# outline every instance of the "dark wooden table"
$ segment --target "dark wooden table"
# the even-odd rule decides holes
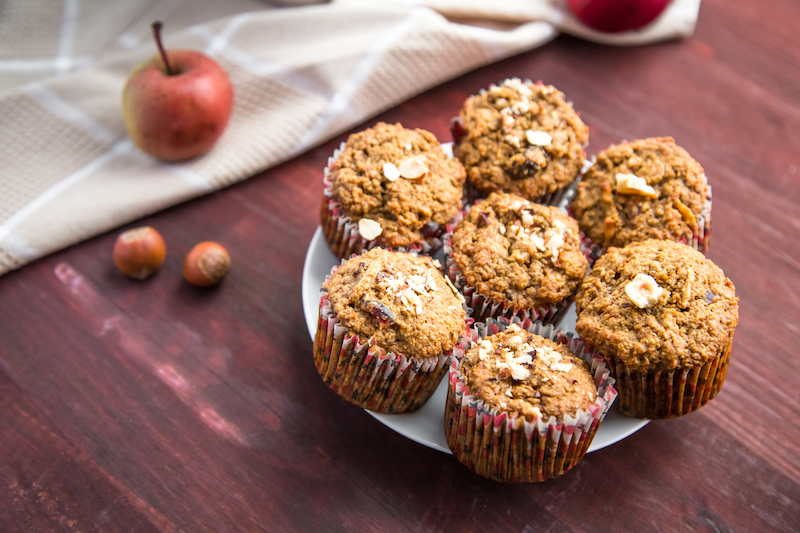
[[[158,275],[143,283],[119,276],[110,258],[116,231],[53,255],[0,278],[0,531],[220,531],[400,531],[658,531],[759,532],[800,530],[800,357],[800,169],[800,6],[795,0],[753,1],[704,0],[695,37],[683,41],[635,48],[613,48],[562,36],[544,47],[477,70],[423,94],[354,129],[369,126],[379,119],[430,130],[449,141],[448,122],[469,94],[512,75],[543,80],[564,90],[591,129],[590,155],[623,139],[670,134],[705,167],[714,191],[714,227],[709,255],[736,284],[741,312],[727,381],[720,395],[700,411],[679,419],[651,423],[624,441],[590,454],[570,473],[544,484],[509,486],[478,478],[450,456],[404,438],[330,392],[315,371],[300,298],[303,258],[317,223],[322,166],[345,135],[246,182],[140,221],[159,228],[168,243],[168,258]],[[204,291],[185,284],[180,275],[183,257],[194,243],[208,239],[223,243],[232,252],[233,269],[220,287]]]

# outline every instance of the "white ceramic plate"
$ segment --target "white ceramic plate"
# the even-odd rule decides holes
[[[444,379],[430,400],[418,411],[406,414],[394,414],[390,415],[367,412],[380,422],[402,435],[419,443],[446,453],[450,453],[444,434],[444,415],[447,381]],[[319,226],[310,243],[305,260],[302,283],[302,294],[304,313],[311,339],[315,336],[318,318],[320,291],[325,278],[339,262],[327,246]],[[588,452],[596,451],[624,439],[647,424],[648,420],[630,418],[621,414],[612,406],[598,430]],[[559,327],[565,331],[574,331],[576,316],[573,305],[567,312]]]

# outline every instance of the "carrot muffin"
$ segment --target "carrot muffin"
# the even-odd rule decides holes
[[[577,222],[556,207],[537,204],[515,195],[506,193],[492,193],[489,197],[473,206],[456,225],[451,236],[447,235],[445,249],[448,275],[457,287],[462,290],[475,320],[482,321],[488,318],[501,316],[552,322],[559,321],[588,270],[588,262],[581,248]]]
[[[591,242],[600,247],[620,246],[650,238],[669,240],[685,243],[703,252],[707,251],[711,220],[711,191],[702,167],[670,137],[644,139],[612,146],[600,153],[596,161],[583,175],[570,209],[578,220],[581,229]]]
[[[446,225],[458,212],[462,205],[462,196],[465,172],[460,162],[447,156],[432,133],[419,129],[407,129],[398,124],[377,123],[376,127],[351,135],[329,161],[324,178],[324,195],[321,212],[322,227],[326,240],[334,253],[341,259],[376,246],[429,252],[441,247],[441,237]]]
[[[738,301],[733,284],[713,262],[689,246],[671,241],[649,239],[620,248],[612,247],[594,265],[576,297],[577,319],[576,331],[587,343],[604,356],[616,379],[620,397],[619,408],[625,415],[641,418],[664,418],[677,417],[698,409],[716,396],[724,382],[735,328],[738,321]]]
[[[460,296],[429,258],[377,248],[353,257],[334,269],[323,285],[318,326],[313,347],[316,366],[325,383],[340,396],[357,405],[380,413],[398,413],[416,410],[428,400],[447,371],[447,359],[455,352],[464,355],[460,343],[466,329],[465,314]]]
[[[568,187],[578,176],[585,159],[584,147],[588,141],[588,130],[563,94],[554,87],[513,78],[503,82],[467,99],[459,115],[451,125],[454,141],[454,153],[466,167],[468,184],[473,188],[476,196],[483,197],[494,191],[510,192],[540,203],[557,204]]]
[[[602,419],[616,396],[612,379],[601,358],[594,358],[579,339],[573,339],[537,324],[526,329],[503,321],[493,326],[501,331],[477,340],[460,362],[454,361],[451,367],[445,418],[445,430],[449,447],[460,461],[481,476],[504,482],[536,482],[560,475],[576,464],[586,452]]]

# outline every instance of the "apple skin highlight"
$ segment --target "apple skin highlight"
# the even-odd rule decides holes
[[[134,143],[145,152],[157,158],[168,161],[184,161],[200,155],[208,151],[223,133],[230,117],[233,104],[233,89],[227,74],[218,63],[201,52],[190,50],[171,50],[166,52],[173,75],[168,75],[161,57],[157,55],[134,68],[129,75],[122,94],[122,106],[125,125]]]

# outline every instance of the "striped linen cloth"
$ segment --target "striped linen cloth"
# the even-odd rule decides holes
[[[561,0],[463,0],[393,1],[337,0],[322,4],[288,0],[270,3],[262,0],[5,0],[0,6],[0,275],[45,255],[189,199],[226,187],[289,159],[416,94],[477,67],[540,46],[562,31],[608,44],[634,45],[691,35],[698,15],[699,0],[675,0],[656,22],[642,31],[607,36],[587,29],[569,15]],[[134,147],[124,128],[119,99],[127,73],[136,65],[156,53],[148,24],[155,19],[164,20],[166,47],[203,50],[228,71],[235,90],[234,110],[226,131],[210,153],[182,164],[163,164]]]

